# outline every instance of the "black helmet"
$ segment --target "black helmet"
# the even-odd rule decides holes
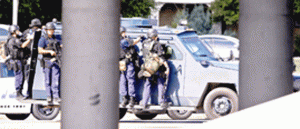
[[[11,25],[9,28],[9,32],[11,33],[15,33],[15,31],[19,30],[19,26],[17,25]]]
[[[126,32],[126,28],[122,26],[120,28],[120,33],[125,32]]]
[[[40,27],[41,26],[41,22],[38,18],[34,18],[33,20],[32,18],[31,24],[28,26],[32,27],[37,26],[35,27]]]
[[[149,31],[148,29],[147,36],[149,38],[157,37],[158,35],[158,33],[156,29],[150,29]]]
[[[46,25],[46,30],[52,29],[55,30],[55,26],[53,22],[48,22]]]

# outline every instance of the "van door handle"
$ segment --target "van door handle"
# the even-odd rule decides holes
[[[183,66],[179,65],[176,70],[175,74],[179,73],[178,72],[182,73],[182,67]]]

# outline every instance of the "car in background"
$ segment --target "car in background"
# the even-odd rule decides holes
[[[198,36],[201,41],[207,44],[211,47],[215,54],[216,54],[222,58],[222,59],[226,61],[227,60],[238,60],[239,58],[239,40],[236,38],[230,36],[220,35],[200,35],[202,36]]]
[[[9,30],[9,25],[1,24],[0,25],[0,42],[3,41],[5,41],[8,37],[9,33],[8,28]]]

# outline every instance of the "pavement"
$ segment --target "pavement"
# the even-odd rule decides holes
[[[127,113],[124,117],[119,123],[119,129],[135,129],[152,128],[159,129],[168,128],[166,129],[173,128],[178,128],[182,129],[183,128],[190,129],[193,127],[201,126],[202,123],[207,121],[205,115],[203,114],[193,114],[188,120],[180,121],[175,121],[170,119],[166,114],[158,115],[152,120],[141,120],[138,118],[133,114]],[[26,120],[18,121],[14,121],[10,120],[4,115],[0,115],[0,129],[60,129],[61,121],[61,114],[60,114],[53,120],[39,120],[35,119],[31,114]]]

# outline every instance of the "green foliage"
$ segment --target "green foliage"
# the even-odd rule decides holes
[[[300,52],[300,36],[298,34],[295,38],[294,45],[294,49],[295,47],[296,51],[298,51],[299,54]]]
[[[212,3],[210,9],[213,13],[212,14],[213,22],[220,22],[225,21],[225,24],[228,25],[232,25],[238,22],[239,16],[239,1],[237,0],[214,0],[216,1]]]
[[[153,8],[154,8],[154,1],[152,0],[122,0],[121,3],[121,11],[122,17],[143,17],[145,18],[149,16],[151,12],[150,7]]]
[[[175,17],[172,22],[171,25],[171,27],[176,28],[177,26],[180,22],[180,20],[184,19],[188,19],[188,17],[189,15],[187,10],[178,10]]]
[[[33,18],[38,18],[41,20],[42,24],[46,24],[47,22],[52,21],[53,18],[57,18],[60,22],[61,19],[62,1],[63,0],[19,0],[18,21],[18,25],[20,26],[21,30],[23,30],[27,29]],[[12,24],[12,8],[13,0],[1,0],[0,3],[0,18],[1,24]]]
[[[211,15],[209,11],[206,11],[205,13],[204,6],[202,5],[198,6],[195,6],[190,15],[188,18],[188,25],[189,27],[194,29],[200,35],[204,34],[208,34],[210,31],[212,27],[211,20]]]
[[[233,29],[228,29],[227,31],[226,29],[223,35],[225,35],[237,38],[237,34],[236,31],[231,30]]]
[[[210,33],[211,28],[212,28],[211,20],[211,15],[209,11],[206,11],[206,13],[203,5],[198,5],[200,6],[195,6],[191,13],[189,14],[187,10],[184,10],[184,9],[177,12],[175,17],[172,23],[172,27],[174,28],[178,27],[177,26],[180,22],[180,20],[184,19],[188,20],[188,27],[193,29],[194,30],[198,32],[196,33],[200,35],[202,34],[206,34]]]
[[[294,0],[293,7],[293,14],[294,16],[293,15],[294,20],[300,22],[300,0]]]

